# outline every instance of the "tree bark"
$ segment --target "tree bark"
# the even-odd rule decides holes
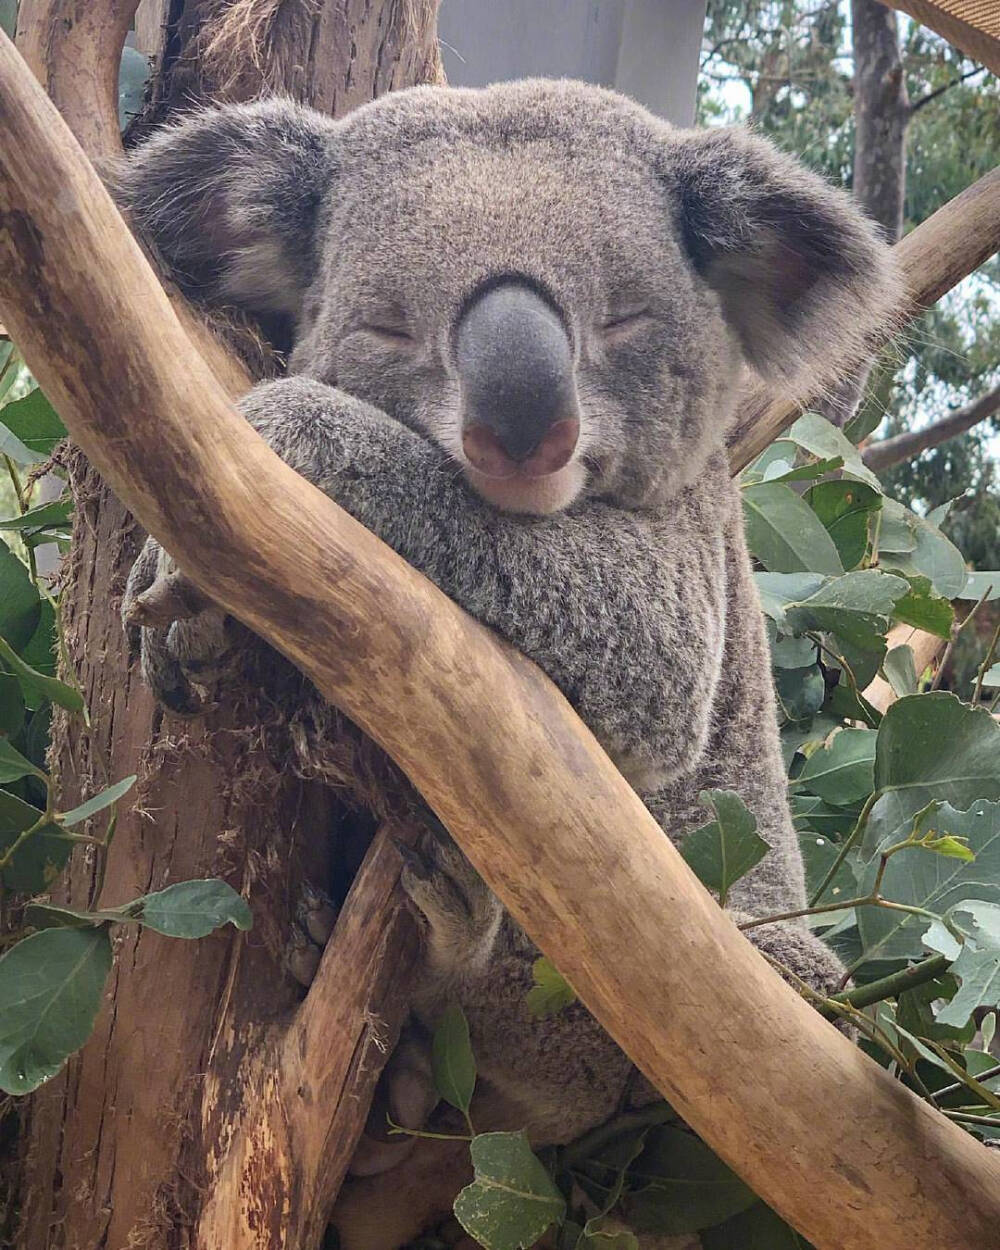
[[[853,193],[859,204],[882,228],[888,242],[895,243],[902,233],[905,186],[905,145],[909,108],[895,12],[876,0],[852,0],[855,140],[853,167]]]
[[[167,717],[154,707],[128,654],[118,615],[122,586],[143,534],[82,455],[69,454],[77,510],[73,546],[65,572],[62,604],[68,645],[86,692],[92,728],[57,718],[53,755],[64,805],[71,805],[111,780],[137,772],[138,801],[122,809],[101,898],[111,905],[182,879],[221,874],[252,901],[256,927],[247,937],[228,930],[198,943],[173,942],[144,930],[120,936],[112,985],[90,1044],[31,1100],[25,1119],[19,1250],[140,1246],[156,1250],[188,1243],[225,1145],[241,1133],[242,1101],[273,1057],[302,994],[283,968],[284,948],[303,877],[325,888],[332,875],[333,830],[345,828],[346,810],[324,786],[297,780],[283,766],[286,732],[254,690],[283,677],[251,671],[235,702],[192,724]],[[246,1168],[247,1183],[226,1214],[232,1226],[257,1220],[258,1247],[313,1247],[364,1117],[373,1082],[406,1008],[405,992],[389,973],[404,974],[415,945],[394,889],[396,852],[384,851],[361,883],[352,909],[378,918],[348,956],[365,973],[348,992],[339,986],[348,1024],[327,1023],[345,1070],[306,1073],[320,1115],[343,1103],[339,1148],[323,1157],[297,1133]],[[284,89],[333,113],[391,86],[436,79],[435,4],[286,2],[280,28],[262,30],[256,48],[257,89]],[[136,0],[108,0],[82,7],[66,0],[21,0],[18,42],[93,155],[105,155],[117,145],[113,70]],[[247,6],[174,2],[165,55],[169,88],[158,104],[162,116],[175,98],[195,47],[211,42],[219,20]],[[59,895],[77,906],[94,901],[95,864],[76,855]],[[245,390],[250,380],[234,359],[202,333],[198,341],[231,394]],[[335,853],[357,863],[362,826],[344,829]],[[302,75],[287,33],[321,50]],[[291,1206],[281,1231],[271,1225],[285,1183]],[[202,1244],[231,1250],[238,1244],[217,1223],[220,1238]],[[338,980],[332,968],[326,975],[326,1002]],[[210,98],[214,82],[203,81],[199,98]],[[270,41],[284,31],[280,56]]]
[[[188,341],[148,267],[57,116],[0,39],[0,81],[6,102],[0,132],[0,221],[30,224],[30,233],[0,235],[0,293],[6,318],[67,424],[195,582],[280,649],[402,766],[517,919],[554,959],[593,1011],[694,1128],[820,1250],[902,1250],[935,1245],[991,1250],[1000,1213],[1000,1169],[992,1154],[897,1082],[819,1017],[737,933],[556,689],[531,663],[486,631],[319,491],[306,485],[242,420]],[[190,479],[196,479],[198,515],[214,518],[218,543],[210,549],[191,525]],[[273,1192],[263,1188],[257,1220],[274,1220]],[[50,318],[32,316],[38,291],[45,292]],[[127,335],[119,323],[123,305],[135,314]],[[131,379],[124,410],[116,380]],[[706,1030],[705,1021],[720,1017],[731,1027]]]

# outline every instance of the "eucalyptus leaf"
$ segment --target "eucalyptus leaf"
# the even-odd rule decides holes
[[[950,638],[954,617],[954,611],[949,600],[936,593],[929,578],[919,575],[909,577],[910,591],[894,602],[893,617],[902,622],[927,631],[943,638]]]
[[[973,571],[967,573],[967,580],[961,592],[954,597],[963,600],[977,602],[985,596],[987,603],[1000,599],[1000,571]]]
[[[953,599],[961,593],[967,581],[967,572],[962,554],[941,531],[927,520],[911,512],[907,518],[916,540],[913,550],[906,553],[891,553],[886,549],[884,541],[880,539],[880,566],[886,570],[899,572],[908,576],[923,575],[929,579],[937,593],[947,599]],[[890,513],[901,506],[888,499],[883,501],[883,513]]]
[[[12,738],[19,734],[24,724],[25,706],[20,684],[12,675],[0,672],[0,733]]]
[[[876,731],[864,729],[844,729],[833,735],[829,744],[810,755],[796,780],[796,784],[810,791],[834,806],[848,807],[867,797],[873,789]]]
[[[84,710],[83,698],[77,690],[52,677],[46,676],[28,664],[16,654],[4,638],[0,637],[0,658],[19,679],[23,687],[36,693],[69,711],[79,713]]]
[[[914,655],[911,646],[903,644],[894,648],[887,653],[882,667],[885,677],[897,698],[917,693],[918,676],[916,672]]]
[[[729,790],[707,790],[700,795],[701,801],[714,809],[715,819],[687,836],[681,847],[682,856],[704,885],[718,894],[721,903],[724,907],[730,888],[763,858],[770,846],[756,834],[757,820],[736,793]]]
[[[30,1092],[59,1071],[67,1057],[82,1046],[92,1031],[111,963],[111,944],[105,927],[84,929],[60,928],[38,932],[13,945],[0,960],[0,1089],[18,1095]]]
[[[576,1001],[577,995],[569,984],[547,957],[542,956],[535,960],[532,968],[534,985],[526,994],[526,1004],[530,1013],[537,1018],[546,1018],[555,1014]]]
[[[948,918],[967,938],[950,972],[961,982],[959,990],[948,1004],[938,1012],[936,1019],[942,1025],[961,1027],[968,1022],[976,1008],[1000,1006],[1000,904],[970,898],[956,905]]]
[[[17,0],[0,0],[0,27],[9,38],[13,40],[15,32],[17,13]]]
[[[441,1098],[464,1113],[468,1113],[476,1082],[476,1067],[470,1039],[468,1022],[461,1008],[451,1004],[443,1012],[434,1031],[432,1047],[432,1070],[435,1089]]]
[[[33,465],[43,461],[44,457],[28,448],[6,425],[0,422],[0,456],[9,457],[16,465],[23,466]]]
[[[57,443],[66,437],[66,431],[62,422],[41,390],[36,388],[23,397],[4,406],[1,420],[32,454],[34,460],[42,460],[48,457]]]
[[[821,482],[806,492],[805,499],[829,533],[836,545],[844,570],[854,569],[862,563],[869,549],[871,538],[871,527],[881,508],[881,494],[864,483],[850,480]]]
[[[0,530],[18,531],[50,528],[55,526],[66,527],[72,511],[72,502],[69,498],[54,500],[31,509],[21,515],[0,521]]]
[[[941,917],[952,907],[976,899],[1000,904],[1000,803],[981,800],[972,804],[967,811],[960,811],[945,802],[933,815],[929,823],[936,833],[963,839],[975,858],[972,862],[919,849],[907,849],[889,857],[882,884],[882,895],[891,901],[919,907]],[[873,907],[859,908],[858,925],[866,955],[871,959],[904,959],[920,957],[926,945],[929,921],[927,917]],[[872,888],[878,867],[878,859],[871,861],[862,871],[860,890],[863,894]],[[907,833],[905,828],[896,831],[900,839]]]
[[[0,785],[9,783],[36,772],[34,765],[10,744],[8,739],[0,737]]]
[[[793,723],[807,721],[822,707],[826,693],[826,685],[821,668],[815,663],[808,668],[799,669],[778,668],[774,673],[775,692],[782,718]]]
[[[768,482],[747,487],[741,492],[748,547],[768,571],[788,573],[809,571],[835,575],[844,571],[835,544],[826,529],[809,506],[787,484]]]
[[[4,639],[14,651],[19,652],[30,640],[38,624],[40,613],[40,598],[25,566],[6,545],[0,542],[0,639]]]
[[[73,809],[59,815],[59,820],[64,825],[70,827],[87,819],[112,805],[131,789],[137,779],[136,775],[132,775],[114,784]]]
[[[145,926],[167,936],[188,939],[201,938],[230,922],[239,930],[249,930],[252,925],[252,915],[246,900],[221,879],[199,879],[175,883],[160,891],[143,896],[127,906],[129,914]]]
[[[870,815],[864,837],[864,851],[870,856],[931,801],[938,800],[963,810],[979,799],[1000,800],[1000,728],[985,708],[971,708],[949,693],[938,691],[904,697],[890,705],[879,727],[876,748],[874,790],[880,795]]]
[[[704,1230],[700,1238],[703,1250],[812,1250],[811,1245],[765,1204],[758,1202],[746,1210],[715,1226]]]
[[[826,584],[827,579],[820,574],[810,573],[785,574],[761,572],[755,572],[754,578],[764,613],[780,627],[784,627],[786,610],[791,605],[811,597]]]
[[[56,825],[42,822],[34,834],[22,844],[2,872],[3,884],[12,891],[25,894],[37,894],[49,889],[69,858],[71,844]],[[43,811],[6,790],[0,790],[0,857],[8,852],[18,836],[42,821]]]
[[[787,432],[785,436],[807,451],[819,457],[840,457],[843,461],[845,474],[855,478],[881,493],[881,486],[877,477],[864,463],[858,450],[839,428],[818,414],[807,412],[800,417]]]
[[[831,632],[863,650],[871,650],[887,630],[895,602],[908,591],[908,583],[902,578],[871,569],[854,571],[828,581],[807,598],[787,605],[784,613],[788,626],[797,633],[812,629]]]
[[[673,1125],[663,1125],[651,1131],[641,1156],[629,1167],[626,1180],[627,1188],[623,1203],[628,1222],[636,1231],[675,1235],[693,1232],[713,1226],[754,1204],[757,1197],[702,1141],[689,1132]]]
[[[460,1192],[454,1204],[455,1216],[466,1232],[486,1250],[525,1250],[535,1244],[550,1225],[561,1221],[565,1213],[565,1200],[546,1170],[531,1150],[526,1137],[522,1133],[499,1132],[476,1135],[471,1142],[471,1155],[475,1180]]]

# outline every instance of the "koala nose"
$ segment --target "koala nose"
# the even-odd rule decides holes
[[[534,478],[554,473],[570,461],[579,439],[580,427],[571,342],[562,322],[552,305],[530,287],[514,279],[488,288],[471,302],[459,321],[456,338],[456,361],[462,392],[462,447],[472,466],[489,477],[507,477],[518,471]]]

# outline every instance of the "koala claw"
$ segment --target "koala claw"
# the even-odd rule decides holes
[[[334,929],[338,913],[335,905],[326,895],[308,882],[303,882],[301,896],[295,910],[285,957],[285,964],[288,971],[297,982],[305,988],[309,987],[315,978],[324,948]]]
[[[419,848],[399,847],[404,861],[400,879],[402,886],[426,924],[428,954],[432,968],[438,973],[464,970],[490,957],[503,917],[501,905],[451,838],[442,831],[426,832]]]

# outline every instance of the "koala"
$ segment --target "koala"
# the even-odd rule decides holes
[[[740,497],[727,469],[726,438],[748,378],[760,377],[796,396],[856,361],[891,315],[900,290],[886,246],[848,198],[746,129],[677,130],[617,93],[570,81],[533,80],[474,90],[418,88],[384,96],[337,122],[281,99],[197,112],[153,136],[111,174],[117,198],[188,296],[210,307],[233,306],[257,318],[289,353],[286,375],[257,385],[239,404],[247,420],[292,467],[356,517],[480,621],[533,659],[558,685],[676,844],[709,817],[698,796],[706,788],[732,788],[747,802],[771,851],[731,892],[734,919],[785,912],[805,905],[803,869],[787,805],[766,639],[742,528]],[[619,1111],[657,1096],[580,1004],[542,1021],[524,1008],[536,950],[449,840],[432,835],[404,866],[403,883],[426,923],[424,971],[416,994],[417,1037],[451,1001],[465,1009],[480,1070],[476,1128],[525,1128],[536,1146],[564,1143]],[[151,540],[132,571],[124,601],[127,620],[141,628],[143,671],[167,709],[198,711],[197,688],[222,674],[231,632],[224,614],[194,590]],[[391,1172],[363,1151],[335,1216],[345,1250],[391,1250],[416,1236],[465,1180],[455,1152],[424,1140]],[[749,939],[812,987],[828,987],[843,972],[833,954],[801,924],[789,922],[752,929]],[[430,1109],[410,1038],[404,1066],[407,1114],[417,1123]]]

